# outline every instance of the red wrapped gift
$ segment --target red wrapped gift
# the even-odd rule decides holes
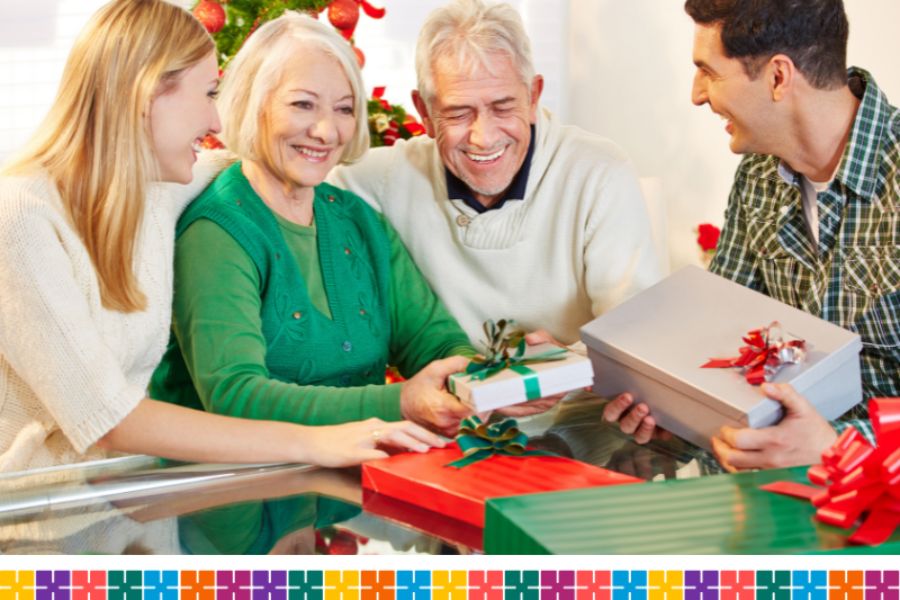
[[[390,521],[421,531],[454,545],[461,545],[472,550],[483,551],[483,529],[473,525],[397,499],[365,489],[363,493],[363,510]]]
[[[490,498],[623,484],[643,483],[643,480],[563,457],[551,456],[514,456],[494,455],[461,468],[446,466],[464,457],[462,452],[454,442],[443,449],[433,449],[424,454],[406,453],[366,463],[362,466],[362,483],[365,488],[479,527],[484,527],[485,501]]]

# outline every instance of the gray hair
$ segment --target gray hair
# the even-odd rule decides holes
[[[281,84],[284,68],[290,58],[300,52],[302,44],[312,44],[337,60],[348,78],[354,98],[353,106],[356,125],[352,139],[344,148],[340,164],[348,164],[359,160],[368,150],[370,140],[368,126],[366,98],[361,73],[354,53],[348,42],[333,30],[312,17],[288,11],[278,18],[264,24],[249,38],[227,67],[217,103],[223,128],[221,139],[228,149],[242,159],[261,160],[254,152],[259,149],[261,119],[273,92]]]
[[[435,93],[434,70],[437,61],[448,57],[456,59],[461,69],[472,69],[480,65],[490,69],[489,58],[507,55],[518,69],[519,76],[530,92],[535,73],[529,40],[521,17],[517,11],[505,2],[491,2],[486,4],[483,0],[452,0],[448,4],[433,11],[426,20],[419,34],[416,51],[416,67],[419,92],[428,103],[433,99]]]

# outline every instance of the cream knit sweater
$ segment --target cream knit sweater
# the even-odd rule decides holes
[[[183,209],[220,171],[226,158],[207,152],[194,167],[194,179],[190,185],[158,184],[150,185],[142,229],[136,246],[135,263],[141,288],[148,298],[147,311],[127,314],[102,308],[97,277],[83,243],[63,214],[57,189],[46,175],[0,178],[0,473],[107,458],[106,453],[94,443],[124,419],[144,397],[151,376],[166,348],[170,331],[173,279],[172,272],[175,224]]]
[[[507,201],[502,208],[479,214],[462,200],[448,199],[444,167],[433,139],[424,136],[371,151],[361,163],[333,170],[330,181],[361,196],[376,209],[383,212],[400,235],[422,273],[476,345],[483,339],[482,324],[487,319],[513,318],[527,330],[546,329],[561,343],[571,345],[579,340],[579,327],[657,282],[660,277],[647,211],[634,167],[622,150],[609,140],[572,127],[563,127],[549,110],[541,109],[536,127],[536,144],[524,201]]]

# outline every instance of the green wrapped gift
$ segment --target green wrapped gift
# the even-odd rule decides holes
[[[852,530],[845,530],[820,523],[811,502],[760,490],[759,486],[777,481],[806,482],[807,467],[656,482],[645,485],[608,487],[492,499],[487,501],[484,548],[488,554],[699,554],[900,553],[900,532],[878,547],[848,545],[847,539]]]

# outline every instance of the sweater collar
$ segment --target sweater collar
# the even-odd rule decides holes
[[[467,205],[480,214],[488,211],[502,208],[507,200],[521,200],[525,198],[527,186],[536,144],[536,125],[530,125],[531,137],[529,147],[524,162],[514,177],[510,186],[497,202],[489,207],[482,205],[474,196],[466,184],[448,169],[444,167],[446,179],[448,198],[452,200],[458,199],[464,201]]]

